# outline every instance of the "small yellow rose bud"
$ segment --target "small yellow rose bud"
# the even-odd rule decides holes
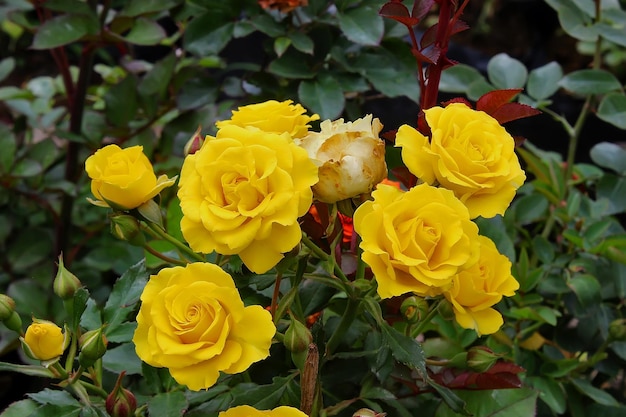
[[[301,139],[294,140],[297,144],[306,150],[310,157],[319,167],[319,182],[313,187],[314,197],[323,202],[331,203],[370,193],[374,187],[386,177],[387,173],[385,158],[385,144],[378,136],[383,126],[377,118],[372,119],[372,115],[368,115],[353,122],[344,123],[343,118],[332,122],[328,120],[321,123],[319,133],[311,132]]]
[[[424,298],[416,296],[410,296],[405,299],[402,303],[400,307],[401,313],[409,323],[413,324],[417,323],[425,317],[429,310],[429,306],[427,301]]]
[[[22,323],[21,319],[19,315],[15,310],[15,304],[14,300],[10,297],[4,294],[0,294],[0,319],[5,325],[5,326],[11,330],[21,334],[22,330]]]
[[[88,367],[92,365],[106,353],[108,342],[103,332],[104,328],[102,327],[99,329],[88,331],[81,336],[79,340],[80,352],[78,360],[80,365],[84,367]]]
[[[33,323],[27,328],[25,335],[21,340],[25,353],[32,358],[43,361],[47,361],[61,356],[66,346],[66,340],[61,328],[54,323],[46,320],[33,319]]]
[[[127,241],[134,246],[142,246],[145,242],[145,237],[141,231],[139,222],[134,216],[123,214],[116,214],[111,217],[111,233],[116,237],[121,240]]]
[[[467,353],[467,364],[468,368],[476,372],[482,373],[488,371],[498,360],[500,356],[492,351],[488,348],[483,346],[476,346],[469,349]]]
[[[122,372],[119,376],[115,386],[111,392],[107,397],[105,403],[105,408],[110,417],[128,417],[133,416],[137,407],[137,402],[135,397],[132,392],[122,387],[121,385],[125,372]]]
[[[366,408],[362,408],[354,412],[352,417],[385,417],[387,414],[384,412],[377,412],[373,410]]]
[[[312,335],[308,328],[301,322],[291,317],[291,322],[285,333],[285,336],[283,342],[287,349],[293,352],[301,352],[307,350],[309,345],[312,341]]]
[[[205,139],[200,135],[201,129],[200,125],[192,136],[188,141],[184,147],[184,155],[187,156],[193,154],[199,150],[204,142]]]
[[[65,268],[62,253],[59,257],[58,268],[56,276],[53,283],[53,289],[56,295],[65,300],[71,299],[74,295],[77,289],[79,289],[82,285],[79,279],[75,275]]]
[[[609,328],[609,335],[612,340],[617,341],[626,341],[626,319],[616,319],[610,323]]]

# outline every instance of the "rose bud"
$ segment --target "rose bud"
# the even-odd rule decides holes
[[[377,118],[372,119],[372,115],[368,115],[353,122],[344,123],[343,118],[335,121],[326,120],[320,124],[320,133],[312,132],[295,142],[306,150],[310,158],[319,166],[319,182],[313,186],[314,196],[321,202],[332,203],[354,197],[371,192],[374,187],[386,177],[387,173],[385,158],[385,144],[378,136],[383,126]]]
[[[31,358],[42,361],[48,361],[60,357],[67,346],[69,341],[67,337],[67,332],[63,333],[61,328],[52,322],[33,318],[33,323],[27,329],[23,338],[20,338],[25,353]]]
[[[122,387],[121,385],[125,372],[122,372],[119,376],[115,386],[110,394],[106,397],[105,408],[110,417],[128,417],[133,416],[137,407],[137,402],[135,397],[132,392]]]
[[[489,349],[483,346],[474,346],[476,347],[471,347],[467,353],[467,364],[468,368],[476,372],[482,373],[488,371],[498,360],[500,356]]]
[[[10,297],[6,295],[0,293],[0,319],[5,325],[9,329],[21,334],[22,332],[22,323],[21,319],[19,315],[15,310],[15,304],[14,300]]]
[[[184,147],[184,156],[188,155],[193,154],[199,150],[204,142],[204,138],[200,134],[202,128],[200,125],[192,136],[188,141]]]
[[[91,366],[106,353],[108,342],[103,332],[104,328],[102,326],[101,328],[85,332],[79,339],[80,352],[78,360],[80,365],[84,367],[88,367]]]
[[[385,417],[387,414],[384,412],[377,412],[373,410],[366,408],[362,408],[354,412],[352,417]]]
[[[126,241],[135,246],[142,246],[145,242],[145,237],[141,231],[139,222],[134,216],[123,214],[117,214],[110,217],[111,223],[111,233],[118,239]]]
[[[293,352],[301,352],[307,350],[309,345],[312,341],[312,335],[308,328],[301,322],[291,317],[291,322],[285,333],[284,341],[283,342],[286,348]]]
[[[65,268],[62,253],[59,257],[58,268],[56,276],[53,283],[53,289],[56,295],[65,300],[71,299],[78,288],[82,287],[82,284],[78,278],[71,272]]]
[[[616,319],[610,323],[608,331],[609,331],[609,336],[612,340],[619,341],[626,341],[626,319]]]
[[[416,296],[410,296],[405,299],[400,306],[400,310],[402,314],[408,322],[413,324],[417,323],[428,313],[429,309],[428,302],[424,298]]]

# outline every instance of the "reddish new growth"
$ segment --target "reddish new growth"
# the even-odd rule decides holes
[[[265,9],[276,9],[284,13],[287,13],[298,7],[308,5],[308,0],[257,0],[260,6]]]

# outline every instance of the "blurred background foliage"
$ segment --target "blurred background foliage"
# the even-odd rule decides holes
[[[26,323],[31,315],[62,322],[64,309],[50,289],[58,255],[63,252],[66,265],[90,290],[94,302],[104,306],[118,277],[146,256],[147,268],[159,267],[159,259],[108,234],[109,221],[86,201],[91,191],[82,166],[87,156],[105,144],[142,145],[160,174],[178,175],[186,142],[201,125],[203,134],[213,134],[215,120],[227,118],[236,106],[271,99],[297,101],[323,118],[352,120],[372,112],[391,132],[404,123],[416,125],[419,93],[415,62],[404,26],[378,15],[383,0],[309,1],[293,9],[263,8],[256,0],[50,0],[46,1],[4,0],[0,7],[0,286],[15,302]],[[623,0],[470,1],[463,16],[471,29],[454,37],[449,56],[460,63],[445,71],[441,83],[442,100],[461,95],[473,101],[492,89],[523,89],[517,100],[542,110],[543,116],[506,124],[511,133],[528,139],[520,149],[529,178],[505,216],[479,222],[482,229],[514,263],[514,274],[522,286],[517,297],[500,305],[507,323],[501,332],[480,342],[525,368],[524,383],[538,390],[504,394],[493,391],[459,391],[469,403],[519,404],[519,410],[533,410],[528,400],[538,393],[537,416],[622,416],[626,411],[626,325],[623,321],[626,292],[626,153],[624,149],[626,122],[626,14]],[[373,379],[391,375],[377,357],[348,357],[324,377],[336,401],[356,397],[369,406],[403,394],[388,412],[398,416],[418,408],[444,416],[456,415],[429,394],[414,396],[409,389],[399,390],[397,381],[374,386]],[[449,358],[478,343],[475,333],[461,330],[441,319],[426,328],[425,355]],[[40,388],[39,382],[3,372],[0,379],[3,405]],[[245,296],[258,302],[265,301],[274,277],[250,276],[234,265],[230,267],[255,285]],[[214,393],[186,399],[197,415],[218,410],[225,396]],[[370,350],[378,349],[384,339],[361,322],[348,336]],[[0,353],[5,361],[29,361],[18,354],[16,334],[1,328]],[[336,302],[327,287],[308,286],[313,302],[304,309],[308,315]],[[292,381],[287,374],[257,387],[259,402],[269,391],[294,396]],[[176,231],[180,213],[173,189],[161,194],[171,231]],[[127,369],[137,374],[143,370],[121,349],[107,362],[111,372]],[[389,167],[400,164],[397,150],[388,146]],[[165,252],[172,249],[165,241],[154,241],[153,248]],[[420,33],[433,24],[427,17],[415,30]],[[86,321],[99,322],[96,305]],[[289,369],[269,361],[263,366]]]

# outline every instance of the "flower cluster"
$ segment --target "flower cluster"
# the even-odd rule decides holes
[[[504,213],[525,177],[514,151],[514,140],[498,122],[485,113],[473,110],[464,104],[454,103],[444,108],[434,107],[424,111],[432,134],[430,139],[406,124],[397,131],[396,146],[402,146],[402,158],[408,168],[422,183],[405,192],[389,186],[380,186],[372,195],[374,200],[366,202],[357,209],[354,218],[355,229],[362,238],[363,260],[370,265],[378,284],[378,295],[385,298],[411,293],[424,297],[444,296],[452,304],[456,320],[462,327],[474,329],[480,334],[495,333],[503,323],[502,315],[492,308],[504,296],[512,296],[519,285],[511,273],[511,262],[500,253],[489,239],[478,234],[478,227],[470,220],[479,216],[490,217]]]

